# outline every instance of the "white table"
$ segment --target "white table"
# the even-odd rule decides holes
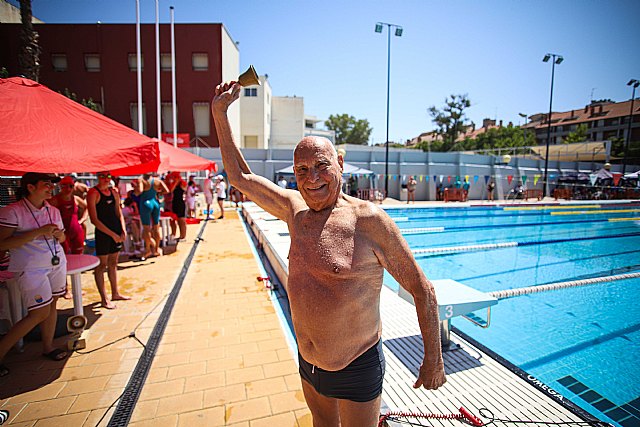
[[[81,273],[85,271],[90,270],[98,266],[100,262],[98,257],[92,255],[80,254],[76,255],[71,254],[66,255],[67,261],[67,275],[71,276],[71,287],[73,296],[74,310],[74,315],[84,315],[82,298]]]

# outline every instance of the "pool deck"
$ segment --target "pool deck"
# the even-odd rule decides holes
[[[132,301],[120,301],[116,310],[100,309],[92,273],[82,273],[85,311],[89,321],[84,335],[88,348],[62,362],[53,362],[40,357],[40,343],[27,343],[23,353],[10,352],[3,362],[12,370],[10,375],[0,379],[0,408],[11,412],[7,426],[106,426],[116,410],[128,412],[131,426],[312,426],[311,418],[303,398],[296,364],[285,332],[268,292],[257,278],[261,272],[236,211],[228,210],[224,220],[188,226],[188,242],[180,243],[176,253],[142,262],[130,261],[119,264],[119,281],[122,292],[134,296]],[[389,409],[449,413],[463,406],[478,416],[477,408],[491,408],[497,417],[554,420],[581,420],[576,416],[460,337],[452,338],[459,348],[444,355],[449,382],[436,392],[414,391],[411,387],[419,358],[419,337],[413,308],[390,291],[384,291],[382,301],[385,347],[388,366],[383,399]],[[143,344],[149,345],[156,324],[162,320],[163,309],[193,246],[196,236],[205,227],[170,315],[136,402],[118,402],[144,358]],[[67,314],[72,312],[72,302],[60,299],[59,310]],[[452,425],[458,421],[434,421],[434,425]],[[56,342],[62,347],[68,338],[60,337]],[[276,233],[273,242],[286,238]],[[436,204],[418,203],[429,207]],[[128,337],[134,331],[136,339]]]

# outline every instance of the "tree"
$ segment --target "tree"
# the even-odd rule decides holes
[[[585,142],[588,138],[587,133],[588,129],[587,125],[583,123],[584,124],[579,124],[574,132],[570,132],[568,136],[562,142],[566,144],[570,143]]]
[[[100,105],[94,102],[92,98],[86,99],[83,98],[81,101],[78,101],[76,93],[72,92],[67,88],[65,88],[62,94],[68,98],[74,101],[78,102],[82,105],[92,110],[102,114],[102,110]]]
[[[25,77],[35,81],[39,81],[39,71],[40,65],[39,61],[40,49],[38,42],[38,33],[33,30],[32,17],[31,0],[20,0],[20,6],[22,26],[20,36],[20,49],[18,57],[19,69],[19,73]]]
[[[328,119],[325,122],[325,126],[329,129],[335,131],[336,135],[336,145],[343,144],[367,145],[372,131],[372,130],[367,119],[358,120],[354,117],[347,114],[341,114],[339,115],[330,115]]]
[[[434,148],[433,142],[431,149],[434,151],[450,151],[456,144],[457,135],[465,131],[466,122],[466,118],[463,111],[471,105],[468,95],[463,95],[452,95],[445,99],[445,105],[441,110],[432,105],[428,110],[437,128],[436,132],[442,137],[440,150]]]

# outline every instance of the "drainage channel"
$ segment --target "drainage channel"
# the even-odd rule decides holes
[[[149,372],[172,311],[177,299],[197,248],[202,238],[206,225],[206,220],[202,225],[189,254],[184,262],[182,269],[169,295],[162,311],[147,342],[144,350],[121,396],[118,404],[108,424],[109,427],[127,426],[130,420]]]

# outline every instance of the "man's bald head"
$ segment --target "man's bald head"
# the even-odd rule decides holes
[[[329,148],[333,156],[337,159],[338,154],[332,142],[328,139],[324,137],[314,136],[305,136],[296,146],[294,152],[294,159],[298,153],[302,150],[312,149],[317,148]]]

